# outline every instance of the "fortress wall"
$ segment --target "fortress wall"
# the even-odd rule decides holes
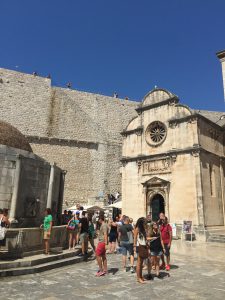
[[[120,162],[122,149],[122,137],[120,133],[127,125],[132,118],[137,115],[135,108],[139,102],[120,99],[92,93],[83,92],[66,88],[51,87],[51,80],[46,78],[3,69],[0,69],[0,119],[7,121],[17,128],[27,136],[35,153],[50,162],[55,162],[60,168],[67,170],[64,199],[70,204],[80,201],[81,203],[107,193],[113,193],[121,188]]]
[[[51,80],[49,79],[13,71],[0,68],[0,119],[11,124],[21,131],[24,135],[46,135],[46,130],[49,119],[49,100],[51,97]]]
[[[120,132],[125,128],[132,117],[137,115],[135,109],[138,103],[134,101],[129,101],[101,95],[83,92],[74,90],[59,88],[53,88],[52,119],[50,130],[51,132],[51,136],[85,140],[90,141],[95,141],[120,143],[122,139]]]

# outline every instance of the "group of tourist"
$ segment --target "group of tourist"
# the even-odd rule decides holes
[[[152,221],[150,214],[146,218],[142,217],[137,220],[136,224],[133,223],[133,219],[125,215],[121,215],[112,220],[105,221],[104,216],[100,214],[96,223],[93,214],[87,214],[82,208],[74,212],[70,212],[64,211],[62,218],[62,222],[67,228],[69,240],[69,250],[74,250],[77,244],[81,243],[81,251],[80,256],[87,256],[88,246],[88,241],[94,252],[99,268],[96,274],[99,277],[107,274],[107,261],[106,254],[118,253],[122,254],[122,268],[126,273],[127,269],[127,257],[129,254],[130,266],[130,272],[135,274],[134,260],[137,255],[136,273],[137,275],[137,281],[140,283],[146,283],[142,272],[144,267],[148,272],[147,279],[152,279],[151,273],[154,269],[156,277],[161,278],[160,269],[170,270],[170,250],[172,239],[172,229],[168,222],[168,218],[161,212],[158,221]],[[49,254],[49,242],[52,231],[53,221],[50,208],[46,208],[45,213],[44,221],[40,228],[43,229],[44,251],[45,255]],[[4,246],[5,242],[4,229],[10,225],[7,209],[0,210],[0,246]],[[95,247],[95,238],[98,237],[98,242]]]
[[[112,220],[106,223],[103,216],[99,218],[100,225],[99,236],[99,240],[95,252],[97,261],[99,266],[99,270],[95,275],[99,277],[107,274],[106,246],[109,242],[108,254],[116,253],[116,242],[118,245],[118,250],[122,255],[122,267],[124,271],[127,271],[127,256],[129,253],[130,263],[130,272],[135,273],[134,264],[134,256],[137,255],[137,263],[136,267],[137,279],[138,283],[145,283],[145,280],[142,274],[143,267],[148,270],[148,274],[147,279],[152,279],[151,270],[155,270],[155,273],[158,278],[161,278],[160,269],[170,270],[170,250],[172,239],[172,229],[168,222],[168,218],[161,212],[158,221],[152,221],[149,214],[146,219],[143,217],[138,219],[135,225],[133,224],[133,220],[127,216],[122,216],[118,219]],[[166,264],[165,262],[164,255],[166,258]],[[160,266],[160,260],[162,261]]]
[[[99,277],[107,274],[107,261],[106,254],[118,253],[122,254],[122,269],[127,272],[127,257],[129,254],[130,266],[130,272],[135,274],[134,260],[136,254],[137,262],[136,269],[138,283],[146,283],[142,273],[143,268],[146,268],[148,272],[147,278],[152,279],[151,273],[154,269],[156,277],[161,278],[160,269],[170,270],[170,250],[172,239],[172,229],[168,222],[168,218],[161,212],[158,221],[152,221],[150,214],[146,218],[142,217],[137,220],[136,224],[133,223],[133,219],[126,216],[117,216],[114,220],[110,219],[106,222],[103,215],[99,215],[98,224],[93,224],[93,215],[87,214],[82,210],[74,211],[74,214],[64,211],[64,215],[63,219],[66,220],[69,237],[69,250],[75,249],[80,240],[81,246],[81,256],[85,256],[87,253],[89,241],[95,254],[99,269],[95,276]],[[95,248],[94,238],[96,237],[96,231],[98,231],[98,242]],[[108,247],[107,252],[105,247]],[[166,257],[166,262],[164,257]]]

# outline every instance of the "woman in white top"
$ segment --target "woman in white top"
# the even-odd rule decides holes
[[[144,217],[137,219],[136,227],[134,233],[134,249],[136,252],[136,246],[138,242],[138,257],[136,270],[137,274],[137,281],[140,283],[145,283],[144,279],[142,275],[143,263],[144,259],[147,259],[149,256],[149,250],[147,244],[147,236],[146,231],[147,223],[145,218]]]

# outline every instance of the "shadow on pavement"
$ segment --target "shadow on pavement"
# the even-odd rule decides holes
[[[173,269],[178,269],[180,267],[176,265],[170,265],[170,268]]]
[[[114,275],[120,270],[117,268],[110,268],[108,271],[108,273],[112,273],[112,275]]]
[[[170,277],[170,274],[166,272],[162,271],[161,270],[158,278],[155,274],[152,274],[153,278],[153,280],[158,279],[164,279],[166,277]]]

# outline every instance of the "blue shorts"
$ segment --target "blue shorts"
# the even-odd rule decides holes
[[[163,255],[163,251],[159,250],[161,251],[153,251],[149,252],[151,253],[151,256],[159,256],[159,257]]]
[[[130,244],[130,242],[121,241],[120,244],[121,250],[121,254],[125,256],[127,256],[127,251],[129,254],[130,255],[134,255],[133,244]]]

